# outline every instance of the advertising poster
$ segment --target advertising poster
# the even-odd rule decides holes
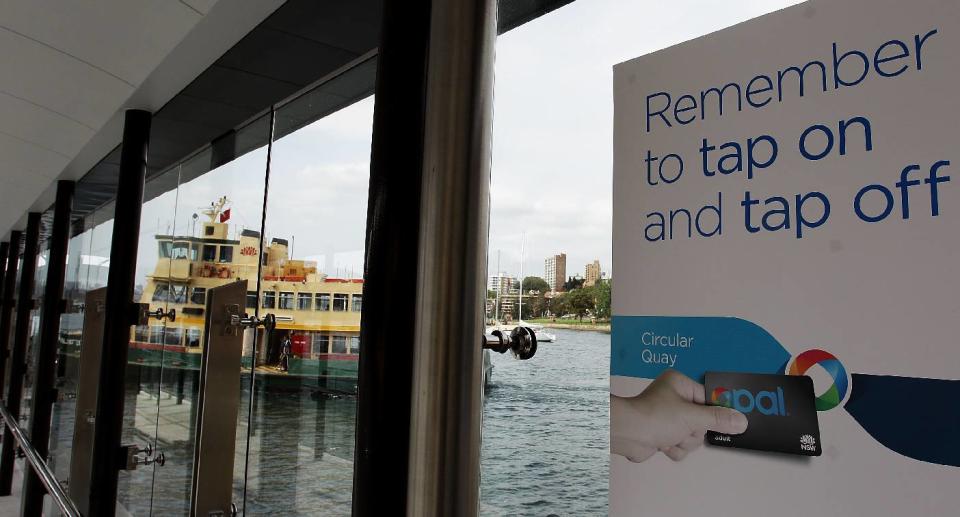
[[[618,279],[612,292],[610,515],[755,516],[859,516],[960,515],[960,2],[951,0],[814,0],[615,66],[614,261]]]

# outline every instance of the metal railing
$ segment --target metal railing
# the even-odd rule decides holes
[[[19,445],[31,467],[43,484],[62,514],[68,517],[83,517],[74,502],[69,498],[56,478],[44,460],[37,452],[8,410],[4,404],[0,403],[0,414]]]

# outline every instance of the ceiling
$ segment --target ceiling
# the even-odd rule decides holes
[[[23,228],[27,211],[45,211],[52,203],[57,179],[83,180],[78,186],[75,210],[81,216],[113,199],[118,171],[123,111],[132,107],[155,112],[151,136],[148,174],[154,175],[273,106],[330,78],[322,96],[313,94],[300,125],[371,94],[375,78],[375,51],[378,40],[381,0],[91,0],[69,3],[69,10],[61,0],[0,0],[0,109],[0,237],[7,238],[9,230]],[[500,0],[500,31],[504,32],[572,0]]]

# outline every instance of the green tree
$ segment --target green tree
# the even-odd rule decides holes
[[[569,277],[567,281],[563,284],[563,291],[569,292],[583,287],[585,279],[573,277]]]
[[[612,288],[610,280],[599,280],[594,287],[594,292],[596,300],[596,315],[598,318],[609,319],[611,316],[611,302]]]
[[[549,309],[552,314],[559,317],[569,313],[569,305],[567,301],[567,293],[562,293],[550,299],[549,304]]]
[[[572,313],[576,315],[580,321],[595,308],[595,302],[591,288],[581,288],[570,291],[567,296],[569,297],[569,305]]]
[[[540,293],[545,293],[551,290],[550,289],[549,285],[543,278],[535,276],[527,276],[529,277],[524,277],[522,287],[524,292],[528,293],[531,291],[536,291]]]

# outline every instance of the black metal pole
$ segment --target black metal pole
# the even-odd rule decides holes
[[[96,516],[115,516],[119,468],[122,462],[120,456],[124,407],[124,386],[131,326],[134,322],[132,313],[135,275],[151,119],[151,113],[141,110],[127,110],[125,116],[119,175],[104,314],[103,344],[100,364],[99,385],[96,408],[89,514]]]
[[[432,2],[428,0],[385,0],[378,59],[367,222],[362,323],[360,336],[362,345],[358,368],[358,395],[353,496],[353,516],[405,515],[407,506],[408,476],[418,260],[422,166],[429,34]]]
[[[54,215],[49,247],[46,281],[40,316],[40,333],[32,400],[31,417],[29,437],[38,455],[48,461],[50,429],[52,412],[56,397],[55,383],[57,351],[59,342],[60,318],[65,306],[63,298],[68,245],[75,183],[71,181],[58,181],[57,188]],[[30,468],[26,474],[22,496],[22,516],[41,515],[45,490],[40,477]]]
[[[11,357],[9,379],[5,403],[9,412],[15,419],[19,419],[24,375],[27,369],[25,354],[30,331],[30,319],[34,306],[34,289],[41,213],[31,212],[28,216],[17,301],[17,308]],[[3,441],[0,450],[0,496],[11,495],[15,456],[15,444],[13,435],[9,428],[4,425]]]
[[[21,245],[22,231],[12,231],[8,252],[6,272],[4,279],[3,297],[0,306],[0,395],[5,385],[6,358],[9,354],[9,342],[12,311],[14,304],[14,294],[18,269],[19,250]]]

